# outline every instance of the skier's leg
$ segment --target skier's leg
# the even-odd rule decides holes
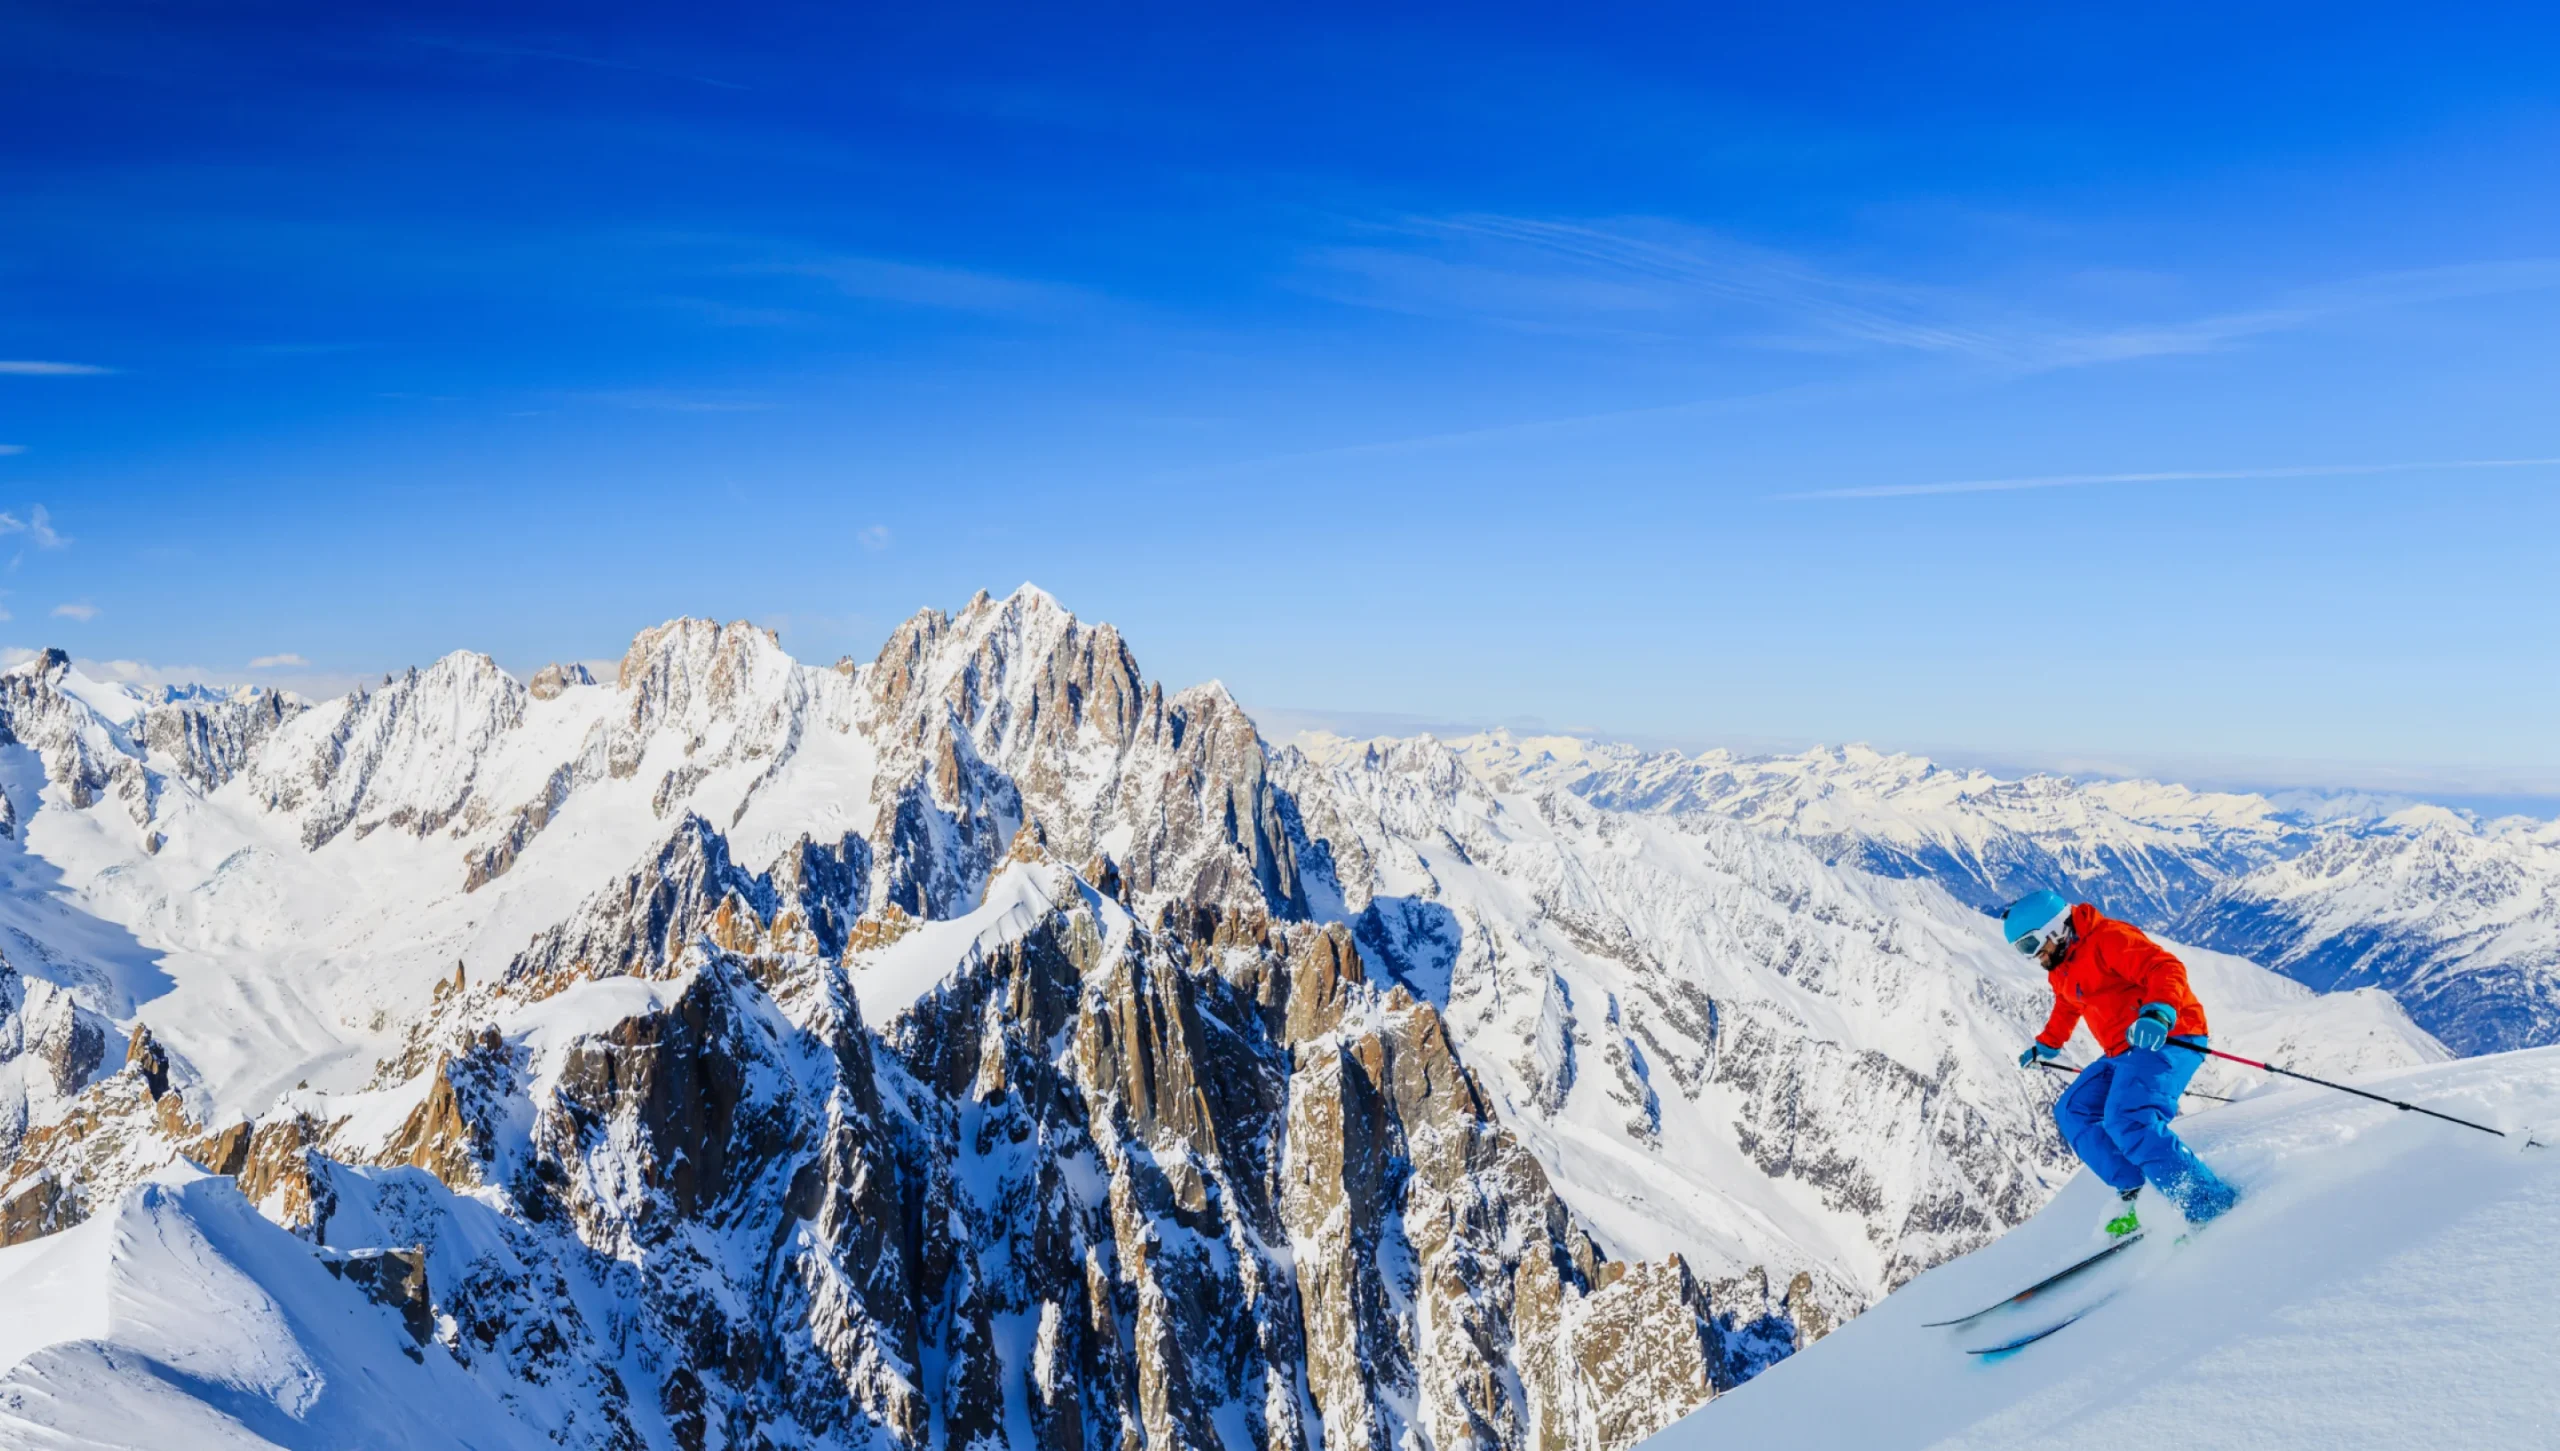
[[[2119,1065],[2110,1082],[2100,1121],[2103,1133],[2142,1176],[2176,1204],[2190,1221],[2199,1223],[2221,1214],[2238,1196],[2168,1126],[2178,1111],[2180,1095],[2203,1062],[2203,1053],[2173,1043],[2161,1051],[2130,1049],[2113,1060]]]
[[[2123,1154],[2104,1127],[2104,1118],[2114,1072],[2115,1059],[2101,1057],[2084,1068],[2055,1103],[2054,1115],[2063,1138],[2098,1177],[2120,1192],[2138,1188],[2145,1181],[2141,1169]]]

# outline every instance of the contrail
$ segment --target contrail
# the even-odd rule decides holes
[[[2528,458],[2348,465],[2317,465],[2224,470],[2198,470],[2059,475],[1901,485],[1880,485],[1780,494],[1771,497],[1783,500],[1875,498],[2037,489],[2100,484],[2322,477],[2430,471],[2560,466],[2560,458]]]

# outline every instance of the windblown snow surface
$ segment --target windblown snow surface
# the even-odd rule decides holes
[[[2145,1194],[2146,1240],[2082,1282],[1957,1329],[1926,1326],[1988,1305],[2095,1248],[2112,1196],[2084,1172],[2037,1218],[1986,1248],[1921,1276],[1845,1328],[1652,1439],[1650,1451],[1765,1445],[1799,1448],[2053,1448],[2172,1444],[2187,1448],[2545,1447],[2560,1441],[2560,1263],[2548,1240],[2560,1213],[2560,1148],[2522,1146],[2528,1132],[2546,1146],[2560,1143],[2560,1051],[2540,1048],[2367,1078],[2361,1086],[2509,1130],[2504,1140],[2318,1088],[2288,1088],[2180,1121],[2191,1142],[2245,1190],[2240,1207],[2184,1244],[2173,1243],[2174,1211]],[[1966,1348],[1995,1345],[2083,1310],[2086,1318],[2010,1354],[1977,1359]]]

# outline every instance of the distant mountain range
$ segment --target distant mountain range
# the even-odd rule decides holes
[[[2390,990],[2429,1031],[2464,1054],[2560,1042],[2560,823],[2514,818],[2495,821],[2423,804],[2377,816],[2313,814],[2254,794],[2208,793],[2151,781],[2078,782],[2048,775],[2012,780],[1858,746],[1767,756],[1654,753],[1567,737],[1519,738],[1498,731],[1449,743],[1486,780],[1560,785],[1596,805],[1639,814],[1730,819],[1800,839],[1830,862],[1888,876],[1929,878],[1969,904],[1993,912],[2035,887],[2053,887],[2160,933],[2258,960],[2321,991],[2370,986]]]

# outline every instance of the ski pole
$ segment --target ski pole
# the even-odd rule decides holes
[[[2213,1056],[2264,1071],[2289,1077],[2387,1104],[2404,1111],[2416,1112],[2501,1137],[2508,1137],[2505,1131],[2406,1102],[2219,1050],[2206,1047],[2203,1051]]]
[[[2040,1066],[2052,1071],[2075,1075],[2085,1066],[2077,1067],[2064,1065],[2048,1060],[2040,1060]],[[2223,1103],[2231,1103],[2237,1100],[2190,1089],[2183,1089],[2182,1094],[2186,1096],[2192,1096]]]

